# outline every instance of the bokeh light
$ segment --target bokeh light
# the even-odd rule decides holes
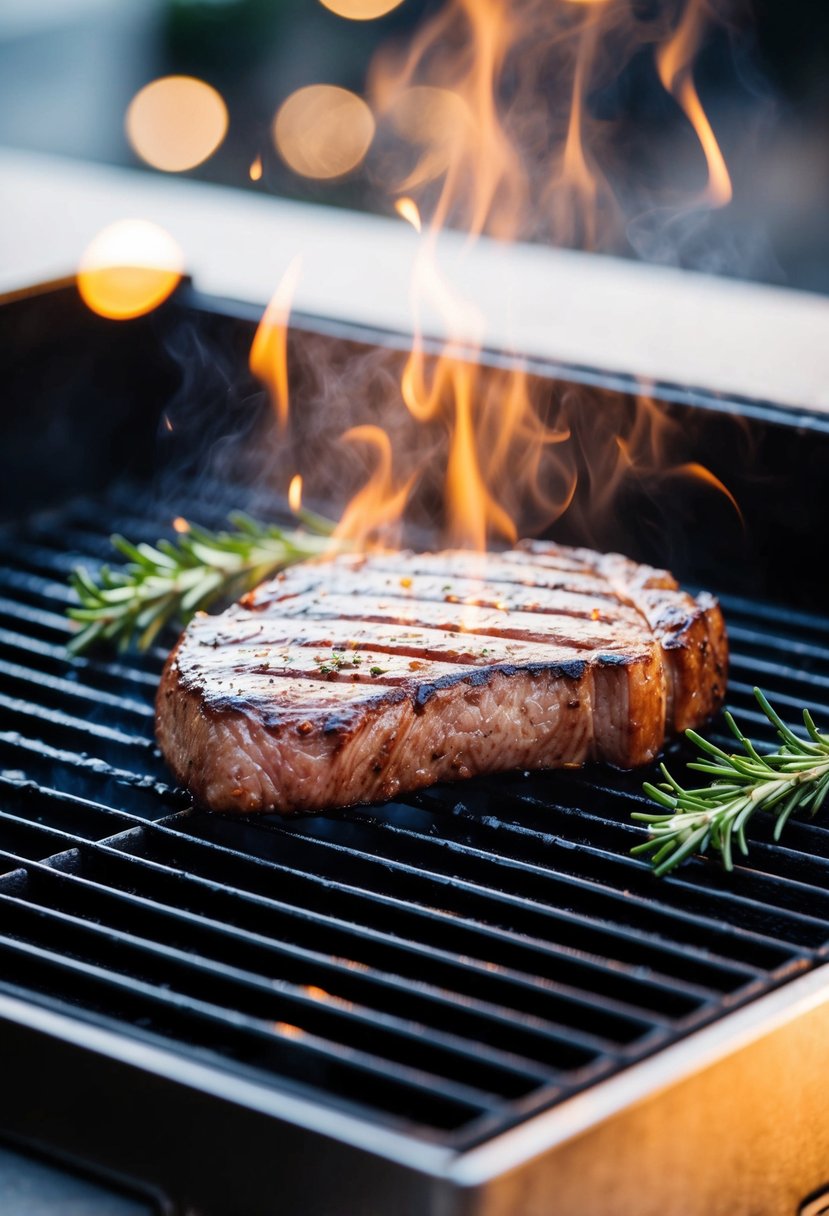
[[[115,223],[102,230],[87,247],[80,261],[77,277],[77,285],[82,298],[92,311],[109,319],[125,320],[146,314],[163,302],[177,286],[183,271],[183,255],[175,240],[160,226],[144,220],[126,219]]]
[[[169,172],[181,172],[197,166],[213,154],[224,138],[228,127],[228,112],[221,95],[211,86],[203,81],[188,76],[168,76],[153,81],[139,91],[128,107],[125,123],[128,139],[136,154],[152,167]]]
[[[324,7],[342,17],[354,20],[370,20],[382,16],[396,8],[401,4],[403,0],[320,0]]]
[[[363,160],[371,144],[375,129],[374,118],[366,102],[349,90],[329,85],[313,85],[299,89],[288,97],[280,108],[274,121],[273,136],[277,151],[292,170],[306,178],[327,179],[340,177],[352,170]]]

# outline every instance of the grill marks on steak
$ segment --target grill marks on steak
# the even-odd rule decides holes
[[[436,781],[513,768],[560,767],[598,758],[626,768],[649,761],[662,746],[667,731],[697,725],[718,708],[723,698],[727,655],[721,613],[712,597],[691,598],[666,574],[612,555],[531,543],[497,556],[459,552],[349,556],[294,568],[263,585],[219,617],[198,616],[186,630],[164,669],[157,705],[158,740],[176,776],[204,803],[216,810],[311,810],[383,799]]]

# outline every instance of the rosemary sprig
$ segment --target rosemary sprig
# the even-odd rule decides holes
[[[214,532],[192,525],[174,541],[162,539],[154,546],[145,543],[133,544],[118,534],[111,538],[113,546],[128,562],[123,568],[103,567],[95,579],[84,567],[75,568],[69,580],[80,602],[67,610],[69,617],[82,626],[67,646],[70,652],[78,655],[99,641],[125,649],[133,644],[147,650],[166,624],[184,624],[197,611],[236,598],[285,566],[319,555],[330,548],[333,523],[304,510],[297,514],[304,527],[291,529],[261,524],[239,511],[227,517],[232,529]]]
[[[712,777],[709,785],[694,789],[684,789],[662,764],[661,769],[664,781],[657,786],[647,782],[643,787],[648,796],[665,809],[662,813],[636,813],[631,817],[648,825],[651,838],[630,850],[635,855],[650,853],[655,874],[662,876],[672,870],[693,853],[704,853],[710,848],[720,853],[725,869],[732,870],[734,840],[742,854],[747,855],[746,826],[758,811],[775,816],[774,839],[778,841],[788,820],[795,811],[806,811],[814,817],[829,794],[829,736],[818,731],[808,709],[802,712],[807,739],[800,738],[783,722],[760,689],[754,688],[754,695],[781,740],[778,750],[761,755],[727,712],[725,720],[742,748],[742,753],[730,754],[690,730],[685,733],[705,756],[688,767]]]

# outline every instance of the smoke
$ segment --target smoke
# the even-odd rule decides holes
[[[478,305],[459,296],[442,275],[437,236],[446,227],[503,241],[539,241],[716,273],[750,274],[770,262],[763,234],[746,221],[736,223],[728,161],[763,136],[774,106],[754,106],[749,140],[741,113],[722,116],[705,63],[727,64],[758,100],[765,84],[747,68],[741,41],[744,15],[735,0],[448,0],[405,44],[384,47],[371,65],[367,89],[378,130],[367,168],[376,192],[424,231],[412,290],[416,316],[439,315],[450,336]],[[645,527],[658,533],[668,502],[676,503],[691,484],[694,496],[718,496],[732,526],[736,516],[726,491],[699,459],[695,420],[677,417],[644,392],[614,392],[550,383],[528,375],[518,355],[494,368],[480,349],[465,350],[454,340],[435,346],[418,330],[409,352],[293,330],[287,343],[260,343],[254,370],[272,387],[279,426],[251,382],[238,384],[238,350],[217,354],[210,338],[184,325],[174,340],[184,379],[168,414],[174,430],[159,441],[187,452],[190,469],[205,482],[242,484],[263,501],[284,494],[293,475],[302,473],[306,502],[339,520],[342,533],[358,543],[496,545],[558,525],[570,539],[606,547]],[[217,429],[202,422],[206,372]]]
[[[408,196],[400,213],[424,219],[425,237],[414,285],[420,304],[435,307],[450,334],[475,303],[460,299],[441,277],[436,236],[445,226],[456,227],[473,241],[483,234],[501,240],[541,241],[588,250],[634,254],[655,262],[730,274],[763,256],[762,243],[747,226],[736,229],[718,220],[733,198],[730,174],[698,87],[697,65],[713,34],[726,39],[739,15],[736,5],[699,0],[644,4],[629,0],[449,0],[405,46],[387,48],[374,60],[368,92],[378,121],[378,142],[371,168],[379,190]],[[710,489],[720,483],[690,456],[692,437],[679,435],[663,409],[639,395],[586,404],[582,390],[545,405],[517,362],[511,372],[480,374],[461,362],[451,339],[428,374],[424,367],[421,336],[418,332],[404,373],[403,396],[409,412],[427,428],[439,418],[445,424],[443,540],[477,547],[547,527],[567,514],[589,535],[600,520],[609,520],[618,496],[634,478],[644,485],[663,477],[695,476]],[[433,478],[434,444],[430,440],[420,476]],[[374,521],[370,518],[352,536],[365,541]],[[392,479],[387,488],[399,499],[402,482]],[[372,500],[385,519],[389,504]],[[405,470],[407,486],[419,477]]]

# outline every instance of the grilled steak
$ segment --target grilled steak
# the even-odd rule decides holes
[[[679,588],[671,575],[616,555],[526,542],[510,552],[486,556],[457,551],[350,556],[292,568],[257,589],[220,616],[200,615],[189,625],[166,664],[157,699],[157,740],[176,777],[205,805],[218,811],[308,811],[376,801],[435,782],[502,770],[577,766],[592,758],[626,768],[650,761],[661,748],[668,733],[702,723],[723,702],[728,647],[717,601],[705,594],[693,598]]]

